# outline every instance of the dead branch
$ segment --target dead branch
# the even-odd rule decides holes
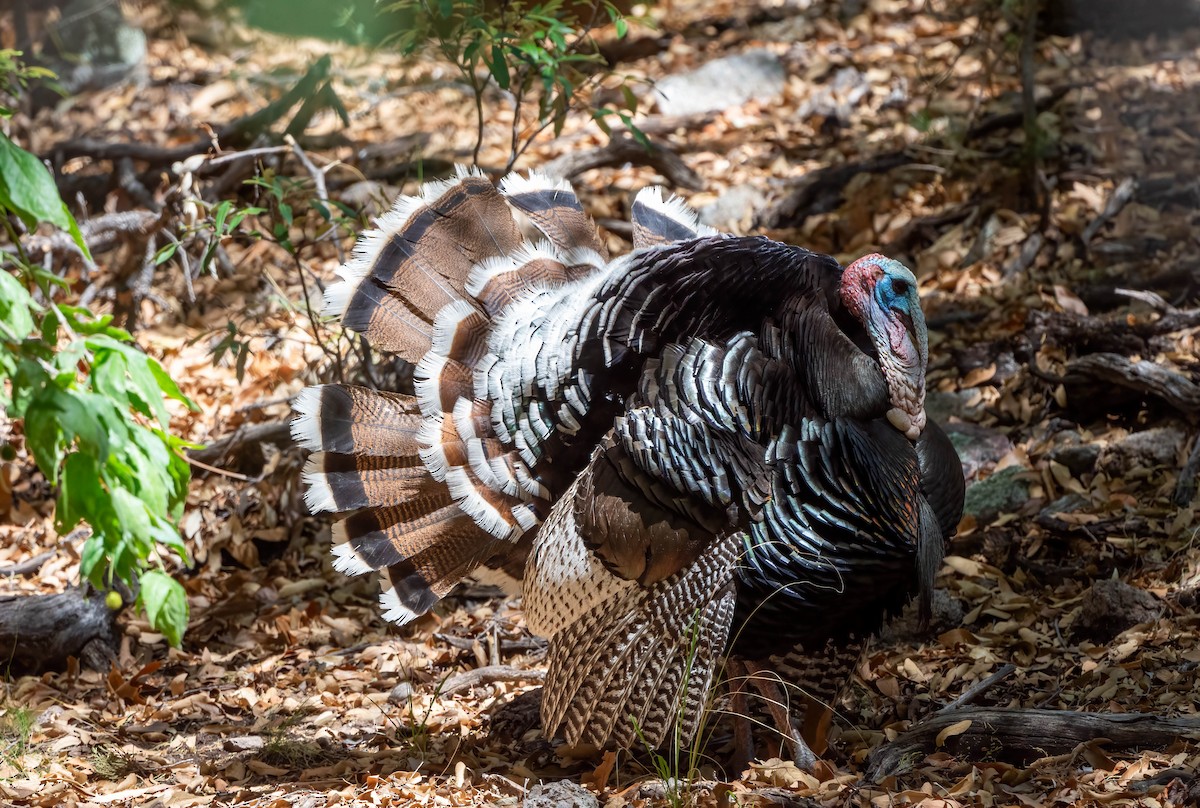
[[[80,231],[92,255],[104,253],[116,248],[131,236],[146,237],[160,224],[160,214],[147,210],[133,210],[104,214],[78,223]],[[27,239],[26,248],[33,256],[39,257],[47,253],[79,252],[71,236],[67,231],[57,231],[48,235],[32,235]]]
[[[866,779],[875,782],[906,769],[905,762],[941,750],[965,760],[998,760],[1023,765],[1044,757],[1068,753],[1080,745],[1105,739],[1110,749],[1131,750],[1168,747],[1179,739],[1200,740],[1200,718],[1171,718],[1142,713],[1106,714],[1036,709],[969,708],[934,715],[870,754]],[[970,722],[963,732],[936,742],[942,731],[962,721]]]
[[[541,170],[551,176],[571,179],[586,171],[598,168],[622,165],[628,163],[651,166],[675,185],[697,191],[704,187],[704,182],[677,154],[663,146],[651,143],[649,148],[630,137],[614,136],[604,147],[578,152],[570,152],[544,165]]]
[[[36,574],[47,561],[51,559],[55,555],[56,551],[51,549],[21,562],[0,568],[0,576],[30,576]]]
[[[1149,361],[1134,361],[1115,353],[1097,353],[1070,360],[1063,381],[1069,402],[1087,402],[1092,406],[1098,401],[1105,402],[1110,411],[1123,399],[1151,397],[1163,401],[1191,419],[1200,413],[1200,386],[1175,371]],[[1126,395],[1119,395],[1120,391],[1125,391]]]
[[[188,457],[206,466],[218,467],[221,471],[234,471],[253,476],[259,474],[266,462],[262,447],[269,444],[278,447],[292,446],[290,424],[285,421],[275,422],[243,425],[228,436],[212,443],[201,449],[190,451]]]
[[[1043,338],[1049,343],[1079,352],[1110,352],[1130,355],[1150,353],[1148,343],[1152,338],[1200,326],[1200,309],[1190,310],[1177,309],[1152,319],[1140,318],[1131,319],[1125,312],[1095,316],[1087,316],[1066,312],[1031,312],[1029,320],[1030,331],[1039,340]]]
[[[93,594],[85,597],[77,588],[60,594],[0,596],[0,658],[10,663],[12,670],[35,672],[62,668],[69,656],[80,658],[88,667],[102,671],[115,656],[118,640],[115,625],[116,612],[106,606],[104,594]]]
[[[799,227],[809,215],[836,210],[843,202],[842,193],[851,180],[863,173],[885,173],[913,161],[905,149],[877,155],[858,161],[837,166],[828,166],[805,175],[791,190],[771,206],[758,213],[754,227],[772,229]],[[1026,114],[1022,108],[1015,111],[991,116],[968,130],[964,139],[964,144],[997,131],[1022,124]],[[1057,88],[1034,105],[1038,112],[1052,107],[1078,85],[1068,84]]]
[[[842,192],[852,179],[861,174],[884,173],[912,161],[906,152],[902,150],[878,155],[862,160],[835,166],[828,166],[809,173],[782,198],[758,214],[754,223],[755,228],[774,229],[799,226],[809,215],[832,211],[842,204]]]
[[[516,681],[541,682],[545,677],[545,671],[540,669],[525,670],[508,665],[496,665],[475,669],[450,677],[438,691],[439,696],[448,696],[467,691],[478,686],[498,682],[512,682]]]
[[[1013,663],[1007,663],[985,678],[974,684],[957,697],[936,712],[938,714],[953,712],[973,703],[998,683],[1015,671],[1016,667]]]
[[[1104,209],[1085,229],[1081,237],[1083,242],[1086,246],[1100,229],[1119,213],[1136,195],[1138,187],[1137,181],[1131,177],[1126,177],[1114,190],[1107,202]]]

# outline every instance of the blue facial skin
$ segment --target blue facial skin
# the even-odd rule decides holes
[[[915,277],[909,270],[897,261],[890,259],[879,264],[885,276],[875,286],[874,295],[879,306],[884,310],[892,309],[912,318],[914,306],[918,306]]]

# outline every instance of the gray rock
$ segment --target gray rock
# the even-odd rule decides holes
[[[413,694],[413,685],[408,681],[402,681],[393,687],[388,696],[388,702],[395,704],[406,704],[410,701]]]
[[[1083,475],[1094,471],[1102,448],[1097,444],[1076,444],[1061,447],[1054,450],[1050,453],[1050,459],[1066,467],[1074,477],[1079,478]]]
[[[972,415],[982,410],[982,405],[968,406],[968,402],[977,398],[977,393],[971,390],[953,392],[929,391],[926,396],[926,411],[929,418],[940,424],[945,424],[952,416],[965,420],[971,420]]]
[[[965,478],[969,480],[974,479],[980,471],[991,468],[1012,449],[1012,444],[1004,433],[997,430],[965,422],[944,424],[943,428],[959,455]]]
[[[259,736],[238,736],[226,739],[223,744],[224,751],[235,752],[250,752],[262,750],[265,744],[264,739]]]
[[[663,115],[685,115],[724,110],[739,106],[752,99],[766,101],[771,100],[782,94],[786,79],[786,72],[780,59],[770,52],[763,50],[752,50],[741,54],[711,61],[694,71],[666,77],[656,83],[653,94]]]
[[[1164,466],[1176,466],[1178,449],[1187,439],[1183,430],[1175,427],[1158,427],[1131,434],[1110,444],[1102,449],[1097,460],[1097,467],[1110,475],[1117,476],[1124,475],[1135,469],[1148,469]]]
[[[758,213],[766,204],[766,196],[760,188],[750,183],[731,187],[715,201],[702,207],[697,211],[701,222],[724,232],[745,233],[751,229]]]
[[[62,17],[52,26],[55,55],[49,60],[62,85],[71,93],[86,89],[104,87],[120,81],[137,72],[145,78],[145,61],[147,53],[147,39],[145,33],[126,19],[119,4],[103,0],[72,0],[62,8]]]
[[[1080,607],[1070,627],[1071,634],[1098,643],[1106,643],[1131,626],[1156,620],[1162,613],[1162,605],[1153,594],[1117,579],[1106,579],[1096,582],[1081,600]]]
[[[546,783],[540,783],[529,789],[523,804],[524,808],[599,808],[599,802],[596,796],[581,785],[565,780]]]
[[[1028,500],[1028,487],[1020,477],[1030,470],[1019,466],[1010,466],[981,481],[967,486],[965,498],[964,513],[974,515],[979,523],[987,523],[1003,512],[1015,510]]]

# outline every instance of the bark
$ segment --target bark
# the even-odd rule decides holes
[[[1038,709],[1007,709],[971,708],[937,714],[872,752],[866,779],[875,782],[903,770],[906,763],[937,751],[943,751],[965,760],[998,760],[1024,766],[1038,759],[1071,752],[1081,745],[1103,740],[1108,750],[1164,749],[1180,739],[1200,740],[1200,718],[1171,718],[1139,713],[1119,714],[1100,714]],[[961,733],[936,741],[942,731],[964,720],[971,722]]]
[[[77,588],[60,594],[44,595],[0,595],[0,656],[8,673],[34,673],[65,668],[68,657],[77,657],[88,667],[99,670],[107,669],[118,648],[118,634],[115,624],[116,612],[106,607],[104,595],[93,593],[85,597]]]

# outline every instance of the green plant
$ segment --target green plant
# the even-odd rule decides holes
[[[0,744],[4,744],[0,751],[0,758],[10,762],[15,762],[26,752],[31,737],[34,720],[33,710],[23,707],[10,705],[4,709],[3,714],[0,718]]]
[[[609,0],[587,2],[504,0],[396,0],[384,11],[401,15],[409,21],[394,40],[402,53],[410,54],[430,47],[454,65],[473,92],[476,116],[476,140],[473,159],[478,164],[485,126],[484,93],[489,81],[512,96],[513,109],[507,172],[543,130],[552,127],[555,134],[560,133],[569,111],[581,104],[583,90],[611,74],[589,33],[600,23],[612,21],[620,38],[628,32],[628,20]],[[631,123],[638,101],[623,78],[621,86],[625,109],[595,108],[590,113],[607,133],[606,117],[620,117],[634,137],[645,143],[645,136]],[[523,133],[523,112],[532,102],[536,109],[536,125]]]
[[[691,615],[686,636],[688,642],[685,666],[676,698],[675,717],[668,746],[665,750],[655,749],[648,744],[641,728],[631,716],[635,733],[642,744],[648,751],[653,769],[664,785],[665,797],[672,808],[682,808],[692,801],[691,788],[698,775],[705,741],[705,731],[709,724],[710,703],[706,700],[703,713],[696,723],[697,728],[690,742],[684,742],[683,729],[686,722],[687,695],[698,654],[701,635],[701,615],[699,609]],[[711,698],[711,686],[710,693],[705,699]]]
[[[191,472],[183,454],[184,442],[168,433],[170,417],[164,399],[174,399],[195,410],[158,362],[136,348],[129,333],[111,325],[111,316],[94,317],[86,308],[56,303],[54,298],[69,284],[29,260],[12,216],[31,230],[44,222],[68,231],[84,255],[88,247],[42,162],[0,132],[0,216],[13,249],[0,251],[0,383],[0,409],[13,419],[24,421],[24,443],[47,480],[58,489],[54,524],[61,535],[85,522],[92,530],[81,551],[81,575],[98,588],[111,589],[117,581],[137,588],[137,603],[145,611],[153,628],[178,646],[189,616],[184,588],[164,571],[164,547],[186,560],[186,552],[175,525],[182,512]]]

